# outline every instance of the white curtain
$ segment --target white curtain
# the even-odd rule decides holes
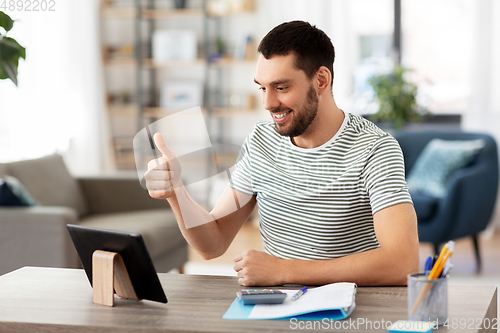
[[[469,106],[463,120],[463,127],[467,130],[485,132],[492,134],[500,148],[500,36],[500,1],[490,0],[479,0],[476,4],[477,8],[476,13],[475,45],[464,45],[464,47],[472,47],[474,51],[474,56],[472,74],[472,91]],[[492,224],[500,229],[500,194],[497,198],[496,211],[494,215]]]
[[[469,104],[468,111],[464,116],[464,124],[468,130],[476,130],[489,132],[495,136],[500,145],[500,94],[498,93],[500,90],[500,24],[498,20],[500,16],[500,2],[491,0],[481,0],[476,3],[477,9],[476,14],[475,45],[470,45],[465,47],[472,47],[474,51],[474,57],[472,73],[472,92]]]
[[[53,11],[27,12],[23,11],[7,12],[16,21],[12,30],[9,34],[28,50],[26,61],[21,60],[19,67],[19,86],[15,87],[10,81],[0,81],[0,162],[34,158],[57,152],[63,155],[72,173],[92,173],[107,169],[111,166],[107,134],[108,124],[105,110],[100,53],[99,22],[99,0],[57,1]]]

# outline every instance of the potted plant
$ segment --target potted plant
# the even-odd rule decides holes
[[[418,87],[413,83],[406,80],[405,73],[410,70],[400,66],[396,66],[392,72],[388,74],[375,75],[369,78],[368,82],[372,87],[375,93],[375,99],[379,105],[379,110],[370,119],[376,122],[379,121],[390,121],[396,129],[400,129],[408,122],[420,120],[425,113],[427,113],[426,109],[418,105],[416,98],[418,91]]]
[[[10,79],[17,86],[18,82],[17,81],[19,58],[26,59],[26,50],[14,39],[10,37],[7,37],[7,33],[12,29],[14,22],[8,15],[1,11],[0,12],[0,79]]]

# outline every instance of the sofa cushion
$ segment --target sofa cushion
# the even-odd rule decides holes
[[[61,156],[57,154],[53,154],[48,156],[36,159],[13,162],[8,164],[9,174],[17,178],[26,188],[40,205],[47,206],[61,206],[70,207],[76,210],[81,217],[88,212],[87,206],[77,180],[70,175]]]
[[[80,224],[86,226],[139,233],[143,238],[150,254],[152,258],[174,249],[185,242],[185,241],[180,231],[172,211],[164,208],[160,209],[146,210],[122,213],[100,214],[90,216],[82,219]]]
[[[439,200],[438,198],[418,193],[410,192],[414,206],[417,216],[419,222],[423,222],[427,221],[433,217],[437,209],[437,205]]]

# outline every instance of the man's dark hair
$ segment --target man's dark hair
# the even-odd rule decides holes
[[[286,56],[292,52],[295,54],[295,65],[297,69],[303,70],[310,79],[314,76],[321,66],[327,67],[330,71],[332,75],[332,80],[331,84],[333,85],[333,65],[335,57],[335,52],[334,47],[329,37],[321,30],[304,21],[293,21],[280,24],[274,28],[263,38],[258,47],[258,51],[267,59],[269,59],[276,55]]]

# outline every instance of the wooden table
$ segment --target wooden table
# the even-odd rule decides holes
[[[164,304],[146,301],[139,302],[115,298],[115,307],[109,307],[93,304],[92,299],[92,290],[83,270],[25,267],[0,277],[0,332],[170,332],[174,331],[193,332],[274,332],[297,331],[315,323],[306,321],[293,323],[289,320],[225,320],[221,318],[235,297],[235,293],[243,288],[237,284],[237,277],[158,274],[168,299],[168,304]],[[350,317],[341,322],[315,322],[319,331],[335,331],[368,332],[381,331],[380,325],[407,318],[407,287],[363,287],[358,289],[356,300],[357,306]],[[469,286],[449,285],[449,310],[450,324],[455,317],[457,325],[462,317],[470,323],[474,321],[475,326],[486,318],[493,322],[497,321],[497,291],[495,286]],[[477,332],[479,329],[457,329],[449,329],[454,332]],[[441,326],[437,332],[447,330]]]

